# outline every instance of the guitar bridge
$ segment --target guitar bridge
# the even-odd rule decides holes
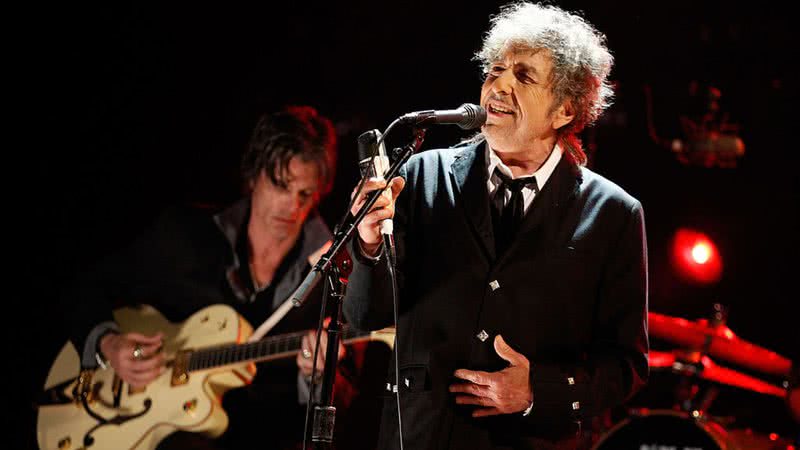
[[[171,385],[174,386],[182,385],[187,383],[189,378],[188,373],[188,365],[192,351],[182,351],[176,354],[173,364],[171,378]]]

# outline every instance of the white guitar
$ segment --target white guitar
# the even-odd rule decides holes
[[[81,371],[78,353],[70,342],[66,343],[54,361],[45,383],[45,401],[38,407],[37,438],[40,450],[154,449],[167,435],[179,430],[202,433],[212,437],[221,435],[229,425],[227,415],[220,405],[225,391],[251,383],[256,370],[255,362],[294,356],[299,350],[305,331],[268,337],[256,342],[245,343],[252,332],[252,326],[228,305],[213,305],[199,311],[178,325],[168,321],[154,307],[122,308],[114,311],[115,318],[123,330],[151,334],[162,330],[165,334],[163,351],[168,361],[166,372],[143,389],[133,389],[117,377],[112,368]],[[392,347],[394,340],[394,329],[365,332],[344,328],[339,336],[344,344],[367,340],[380,340]]]

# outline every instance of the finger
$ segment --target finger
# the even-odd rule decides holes
[[[314,331],[310,331],[301,339],[301,348],[309,351],[313,353],[315,345],[316,339]]]
[[[309,376],[312,372],[312,361],[309,359],[305,359],[301,357],[298,360],[298,367],[303,375],[305,376]]]
[[[328,335],[327,331],[323,330],[322,331],[320,335],[320,346],[321,348],[325,348],[327,345],[328,339]]]
[[[390,217],[393,213],[394,207],[390,199],[384,199],[383,197],[379,197],[379,198],[372,207],[369,211],[364,217],[359,225],[362,225],[370,215],[380,212],[386,211],[390,211]],[[363,205],[356,205],[351,211],[352,214],[355,215],[359,213]]]
[[[362,193],[367,193],[376,190],[385,188],[387,185],[387,180],[381,177],[370,177],[365,183],[362,190]]]
[[[361,187],[361,192],[367,192],[372,191],[377,189],[381,189],[387,185],[386,180],[382,178],[375,177],[371,177],[366,179]],[[360,182],[352,189],[351,196],[358,192]]]
[[[143,373],[148,372],[153,370],[157,370],[164,366],[164,357],[160,354],[155,355],[147,359],[138,360],[134,361],[131,366],[131,370],[136,373]]]
[[[145,344],[135,343],[129,353],[131,359],[135,361],[140,361],[150,359],[161,353],[160,352],[162,348],[162,343]],[[137,357],[134,352],[139,348],[141,353]]]
[[[354,188],[351,194],[351,199],[358,192],[359,197],[355,199],[354,205],[358,205],[363,204],[370,192],[377,190],[384,189],[387,184],[385,180],[377,178],[371,178],[365,182],[360,191],[358,191],[358,185]]]
[[[164,371],[165,369],[161,367],[157,367],[144,371],[135,371],[131,372],[131,377],[135,380],[142,383],[149,383],[160,376]]]
[[[152,335],[146,335],[139,333],[131,332],[125,334],[125,338],[130,341],[144,345],[151,344],[159,344],[163,341],[164,333],[160,332]]]
[[[494,340],[494,347],[498,355],[512,365],[524,365],[528,364],[527,358],[510,347],[499,333]]]
[[[463,393],[475,396],[488,396],[490,392],[487,387],[472,383],[456,383],[449,386],[449,391],[453,393]]]
[[[485,397],[479,397],[468,395],[458,395],[455,399],[456,404],[463,405],[491,406],[493,406],[492,400]]]
[[[134,365],[132,364],[121,367],[117,372],[121,379],[133,385],[143,385],[149,383],[163,373],[166,369],[165,367],[151,368],[150,370],[136,371]]]
[[[405,179],[399,176],[395,176],[391,181],[392,200],[396,200],[400,193],[403,189],[405,185]]]
[[[463,379],[474,383],[482,385],[487,386],[493,383],[494,379],[493,375],[491,373],[482,371],[474,371],[463,369],[457,369],[454,374],[457,378]]]
[[[306,375],[310,374],[311,368],[311,361],[310,356],[305,356],[312,352],[311,339],[312,332],[309,332],[301,338],[300,350],[296,356],[296,363],[299,368],[304,371]]]
[[[494,415],[498,415],[502,413],[498,408],[494,407],[488,408],[481,408],[477,409],[472,412],[472,417],[485,417]]]
[[[341,341],[339,343],[337,357],[338,360],[342,360],[344,357],[346,353],[345,347],[344,346]]]
[[[320,345],[318,350],[317,361],[317,369],[320,370],[324,366],[327,349],[328,337],[327,333],[320,334]]]
[[[372,227],[377,225],[381,221],[385,219],[389,219],[394,216],[394,212],[393,208],[383,208],[374,211],[365,216],[362,220],[362,224]]]

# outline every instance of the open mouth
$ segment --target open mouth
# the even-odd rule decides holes
[[[490,104],[489,106],[488,104],[488,109],[491,113],[498,114],[512,115],[514,114],[513,110],[510,109],[499,105],[494,104]]]

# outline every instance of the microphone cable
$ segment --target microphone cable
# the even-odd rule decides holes
[[[386,254],[386,266],[389,272],[392,290],[393,318],[395,330],[394,345],[394,373],[395,383],[392,390],[394,391],[396,402],[398,423],[399,449],[403,450],[404,446],[401,405],[400,402],[400,388],[398,339],[397,334],[398,328],[398,292],[396,272],[396,252],[393,234],[391,231],[385,232],[382,224],[383,241]],[[393,227],[390,224],[389,228]]]

